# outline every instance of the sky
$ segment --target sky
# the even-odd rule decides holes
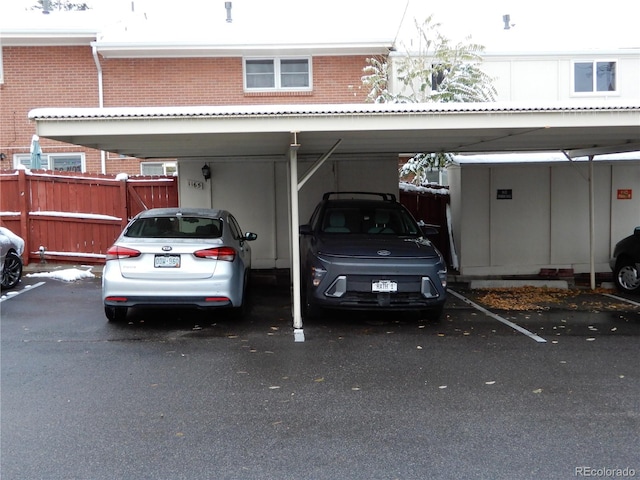
[[[599,48],[640,47],[640,35],[637,29],[637,20],[640,16],[640,2],[636,0],[609,0],[604,4],[595,4],[578,0],[482,0],[461,0],[450,2],[422,0],[409,0],[404,25],[400,32],[400,40],[407,44],[414,31],[413,18],[423,19],[431,13],[441,25],[441,31],[450,39],[459,41],[470,35],[473,41],[484,45],[488,51],[533,50],[569,50]],[[265,19],[276,25],[283,35],[295,35],[300,18],[311,16],[314,22],[304,28],[314,28],[322,35],[340,33],[350,24],[367,33],[383,29],[387,31],[400,20],[408,0],[231,0],[233,23],[250,25],[258,32],[267,29]],[[163,34],[167,37],[206,29],[211,25],[226,20],[225,0],[71,0],[75,2],[84,1],[103,19],[124,16],[134,10],[137,17],[164,23],[167,27]],[[0,18],[21,11],[35,4],[35,0],[1,0]],[[509,29],[505,29],[503,18],[507,13],[510,17]]]

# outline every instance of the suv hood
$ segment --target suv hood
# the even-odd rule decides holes
[[[392,236],[386,237],[382,235],[373,238],[366,236],[344,235],[324,235],[319,237],[316,246],[316,252],[323,255],[367,258],[378,258],[382,257],[393,258],[433,258],[439,256],[437,251],[430,241],[422,237],[400,237]]]

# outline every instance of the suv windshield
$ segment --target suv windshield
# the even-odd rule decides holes
[[[380,207],[346,206],[330,206],[325,209],[320,230],[325,233],[385,234],[394,235],[420,235],[420,228],[405,210],[385,205]]]
[[[126,237],[141,238],[220,238],[222,231],[222,220],[205,217],[190,217],[176,216],[170,217],[164,216],[156,217],[140,218],[129,227],[125,233]]]

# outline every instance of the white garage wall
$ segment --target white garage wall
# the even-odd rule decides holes
[[[623,238],[632,234],[635,227],[640,225],[640,164],[619,164],[612,170],[611,181],[611,203],[612,207],[611,218],[611,240],[612,249],[616,242]],[[630,199],[622,199],[618,198],[618,190],[632,190],[632,195]]]
[[[541,268],[573,268],[576,273],[586,273],[590,269],[588,164],[584,162],[572,163],[566,162],[555,163],[484,165],[465,164],[451,168],[449,174],[451,186],[451,206],[454,217],[454,237],[458,250],[461,273],[469,275],[502,275],[537,274]],[[597,272],[609,272],[608,262],[613,248],[618,240],[632,233],[634,227],[640,224],[640,161],[594,162],[595,214],[595,264]],[[498,188],[512,190],[512,199],[497,199]],[[633,191],[630,199],[617,198],[620,189]]]
[[[549,171],[533,166],[513,166],[513,167],[490,168],[490,229],[491,265],[496,267],[522,269],[529,265],[540,265],[549,262],[549,213],[550,209],[549,186]],[[497,199],[497,190],[509,189],[512,193],[512,199]],[[518,249],[519,244],[527,247]]]
[[[290,267],[289,196],[289,162],[284,157],[267,159],[235,159],[231,161],[209,161],[213,178],[204,184],[204,189],[194,188],[193,183],[194,179],[202,180],[201,168],[205,161],[186,160],[179,162],[180,206],[204,206],[229,210],[234,214],[243,230],[258,233],[258,239],[252,243],[252,260],[254,269],[286,268]],[[334,154],[301,189],[299,196],[300,224],[306,223],[324,192],[341,190],[380,191],[398,194],[397,156],[393,155],[374,157],[347,157]],[[300,158],[298,168],[300,179],[317,158],[310,159]]]

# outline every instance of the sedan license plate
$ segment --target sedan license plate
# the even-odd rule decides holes
[[[180,255],[156,255],[154,261],[154,267],[159,268],[180,268]]]
[[[372,292],[377,293],[397,292],[397,282],[388,280],[381,280],[377,281],[372,281]]]

